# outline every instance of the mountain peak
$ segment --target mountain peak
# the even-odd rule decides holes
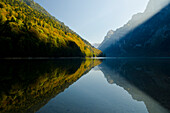
[[[107,35],[111,35],[115,32],[113,30],[109,30],[107,34]]]
[[[148,3],[148,4],[146,8],[145,13],[152,14],[150,15],[157,13],[159,11],[168,4],[170,3],[170,0],[150,0]]]
[[[105,39],[107,39],[111,37],[112,34],[113,36],[114,32],[113,30],[109,30],[106,36],[105,35]]]

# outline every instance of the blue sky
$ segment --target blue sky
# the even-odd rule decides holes
[[[104,37],[110,29],[115,30],[120,27],[124,25],[127,21],[131,19],[132,15],[137,13],[139,12],[143,12],[146,7],[149,0],[36,0],[34,1],[38,3],[45,8],[48,12],[54,16],[59,20],[63,22],[73,30],[76,32],[85,39],[91,43],[99,43],[103,41]]]

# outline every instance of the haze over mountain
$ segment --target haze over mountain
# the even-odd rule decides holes
[[[101,43],[93,43],[92,45],[96,48],[98,48],[100,44]]]
[[[170,5],[169,7],[170,0],[150,0],[147,6],[145,11],[142,13],[135,14],[129,22],[122,27],[118,29],[115,31],[109,31],[103,42],[100,44],[99,49],[103,51],[106,55],[107,56],[170,56],[170,49],[168,45],[170,44],[170,31],[169,33],[170,25],[170,18],[169,20],[170,14]]]

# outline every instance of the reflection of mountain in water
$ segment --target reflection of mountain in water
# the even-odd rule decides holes
[[[24,61],[18,60],[20,61],[0,61],[0,112],[5,112],[3,113],[12,112],[17,112],[15,113],[24,112],[34,112],[40,108],[45,104],[52,98],[58,94],[63,91],[76,81],[84,74],[88,72],[92,68],[97,65],[98,65],[102,62],[98,60],[67,60],[45,61],[38,61],[32,60],[28,61]]]
[[[105,60],[99,67],[104,74],[110,84],[114,83],[122,87],[132,95],[133,99],[140,101],[144,101],[149,112],[152,113],[164,113],[169,112],[165,109],[170,109],[170,60],[150,60],[152,59],[145,60],[139,59],[141,60],[129,60],[125,59],[120,60],[120,59],[115,60]]]

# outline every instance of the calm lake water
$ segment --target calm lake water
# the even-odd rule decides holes
[[[145,59],[129,58],[108,58],[106,59],[80,59],[72,59],[40,60],[1,60],[0,63],[0,113],[18,113],[22,112],[26,113],[30,113],[34,112],[39,113],[170,113],[170,59],[166,58]]]

